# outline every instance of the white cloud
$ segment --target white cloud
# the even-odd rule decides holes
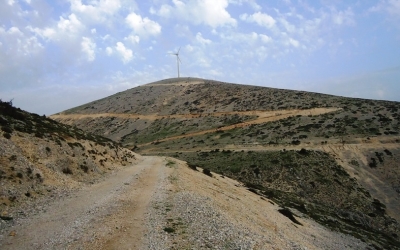
[[[80,21],[75,14],[72,14],[68,16],[68,19],[64,19],[63,17],[60,17],[60,21],[58,22],[57,27],[59,30],[59,31],[64,33],[65,34],[70,34],[72,35],[77,34],[83,29],[83,25]]]
[[[131,35],[129,36],[124,38],[124,40],[131,42],[133,44],[138,44],[140,41],[140,37],[136,35]]]
[[[211,44],[212,41],[208,39],[203,38],[202,34],[199,32],[196,34],[196,39],[200,44],[204,45]]]
[[[111,16],[119,10],[121,6],[120,0],[108,0],[90,1],[91,4],[86,5],[82,4],[82,0],[70,0],[71,4],[71,8],[72,12],[81,17],[85,20],[85,23],[99,23],[107,21],[110,16]]]
[[[221,34],[221,38],[226,41],[233,42],[236,44],[246,44],[244,45],[252,44],[256,43],[260,37],[259,37],[258,33],[254,32],[249,32],[251,33],[237,33],[225,34]]]
[[[388,7],[387,9],[389,13],[397,18],[400,18],[400,1],[398,0],[389,0],[388,3]]]
[[[259,35],[262,42],[267,43],[272,42],[273,39],[270,37],[266,35],[262,34]]]
[[[113,54],[113,49],[111,47],[107,47],[106,50],[106,54],[110,56],[111,55]]]
[[[125,45],[121,42],[117,42],[115,49],[118,52],[122,58],[123,63],[125,64],[132,60],[133,56],[133,51],[125,47]]]
[[[296,40],[292,38],[289,38],[289,39],[288,43],[294,47],[297,47],[295,48],[299,47],[300,43]]]
[[[261,6],[257,4],[256,0],[229,0],[229,4],[230,3],[238,5],[243,5],[241,4],[245,3],[249,5],[256,11],[258,11],[262,9],[262,7]]]
[[[9,34],[14,35],[22,35],[22,33],[19,29],[18,27],[11,27],[8,32]]]
[[[0,28],[0,43],[7,44],[8,49],[4,52],[11,56],[15,59],[15,57],[19,57],[24,56],[36,54],[43,50],[44,46],[38,41],[37,37],[33,36],[30,34],[23,33],[18,27],[13,26],[7,30]]]
[[[378,4],[375,5],[368,10],[371,12],[385,12],[389,14],[390,16],[395,18],[396,19],[400,19],[400,0],[380,0]]]
[[[51,27],[39,28],[35,27],[27,26],[28,29],[43,38],[55,41],[65,42],[65,40],[76,39],[81,36],[79,35],[84,31],[85,27],[80,21],[75,14],[70,14],[67,19],[61,16],[58,22],[56,27]]]
[[[92,61],[94,61],[95,57],[95,51],[96,45],[90,38],[84,37],[82,39],[81,46],[82,52],[87,55],[87,60],[91,62]]]
[[[332,20],[334,24],[339,25],[354,25],[355,23],[354,19],[354,15],[353,11],[349,8],[343,11],[339,11],[333,10],[332,13]]]
[[[161,27],[157,22],[153,21],[148,18],[147,17],[143,18],[139,15],[134,13],[130,13],[126,18],[125,20],[128,25],[133,29],[135,33],[141,35],[139,36],[157,35],[162,32],[161,31]]]
[[[291,33],[295,32],[296,31],[296,27],[285,19],[286,18],[279,18],[279,23],[285,28],[286,32]]]
[[[236,21],[229,13],[226,9],[229,4],[228,0],[187,0],[189,1],[172,0],[173,4],[172,6],[166,4],[162,5],[158,11],[153,8],[151,9],[151,13],[167,18],[174,18],[194,23],[195,24],[203,24],[209,26],[213,28],[224,26],[236,26]]]
[[[275,26],[276,21],[273,17],[267,14],[259,12],[257,12],[251,15],[245,14],[240,15],[240,19],[244,21],[251,22],[253,22],[259,25],[260,26],[267,28],[271,28]]]

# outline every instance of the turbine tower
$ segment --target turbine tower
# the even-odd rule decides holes
[[[180,77],[179,64],[180,62],[181,64],[181,61],[179,57],[179,53],[181,48],[180,47],[176,53],[169,53],[176,56],[177,58],[177,65],[178,75],[178,79]]]

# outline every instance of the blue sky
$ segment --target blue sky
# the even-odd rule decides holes
[[[31,112],[48,115],[143,84],[153,81],[177,76],[176,57],[170,54],[180,48],[181,68],[181,77],[198,77],[236,83],[319,92],[354,97],[400,101],[400,0],[342,0],[282,0],[278,1],[244,0],[151,0],[147,1],[119,0],[0,0],[0,97],[4,102],[13,99],[14,105]]]

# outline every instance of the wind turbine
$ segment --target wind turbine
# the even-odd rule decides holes
[[[178,75],[178,79],[180,77],[179,64],[180,62],[181,64],[181,61],[179,57],[179,53],[181,48],[180,47],[176,53],[169,53],[176,56],[177,58],[177,65]]]

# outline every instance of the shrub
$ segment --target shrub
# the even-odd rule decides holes
[[[306,149],[302,148],[299,152],[299,154],[304,155],[308,155],[309,153]]]
[[[377,163],[375,158],[371,158],[371,161],[373,161],[369,163],[369,167],[372,168],[376,168],[377,167]]]
[[[165,232],[170,233],[174,233],[175,231],[175,229],[170,227],[167,227],[163,229]]]
[[[188,167],[196,171],[198,171],[196,166],[188,163]]]
[[[4,133],[3,135],[6,139],[10,139],[11,138],[11,134],[7,133]]]
[[[40,173],[36,173],[36,179],[37,177],[40,181],[41,183],[43,181],[42,176],[41,177]]]
[[[204,174],[209,176],[212,177],[212,174],[210,170],[208,169],[203,169],[203,172]]]
[[[6,126],[3,126],[1,127],[2,131],[3,131],[7,133],[12,133],[12,129],[10,127]]]
[[[392,153],[387,149],[384,150],[384,151],[387,155],[392,156]]]
[[[63,167],[62,172],[65,174],[73,174],[71,169],[68,167],[64,168]]]
[[[283,215],[290,219],[293,223],[300,225],[302,225],[294,216],[292,212],[287,208],[284,208],[277,210]]]
[[[294,145],[300,145],[301,142],[298,140],[293,140],[291,143]]]
[[[87,173],[89,169],[88,166],[84,165],[80,165],[80,168],[86,173]]]
[[[175,162],[171,160],[168,160],[167,164],[165,165],[169,167],[170,167],[176,164],[175,163]]]

